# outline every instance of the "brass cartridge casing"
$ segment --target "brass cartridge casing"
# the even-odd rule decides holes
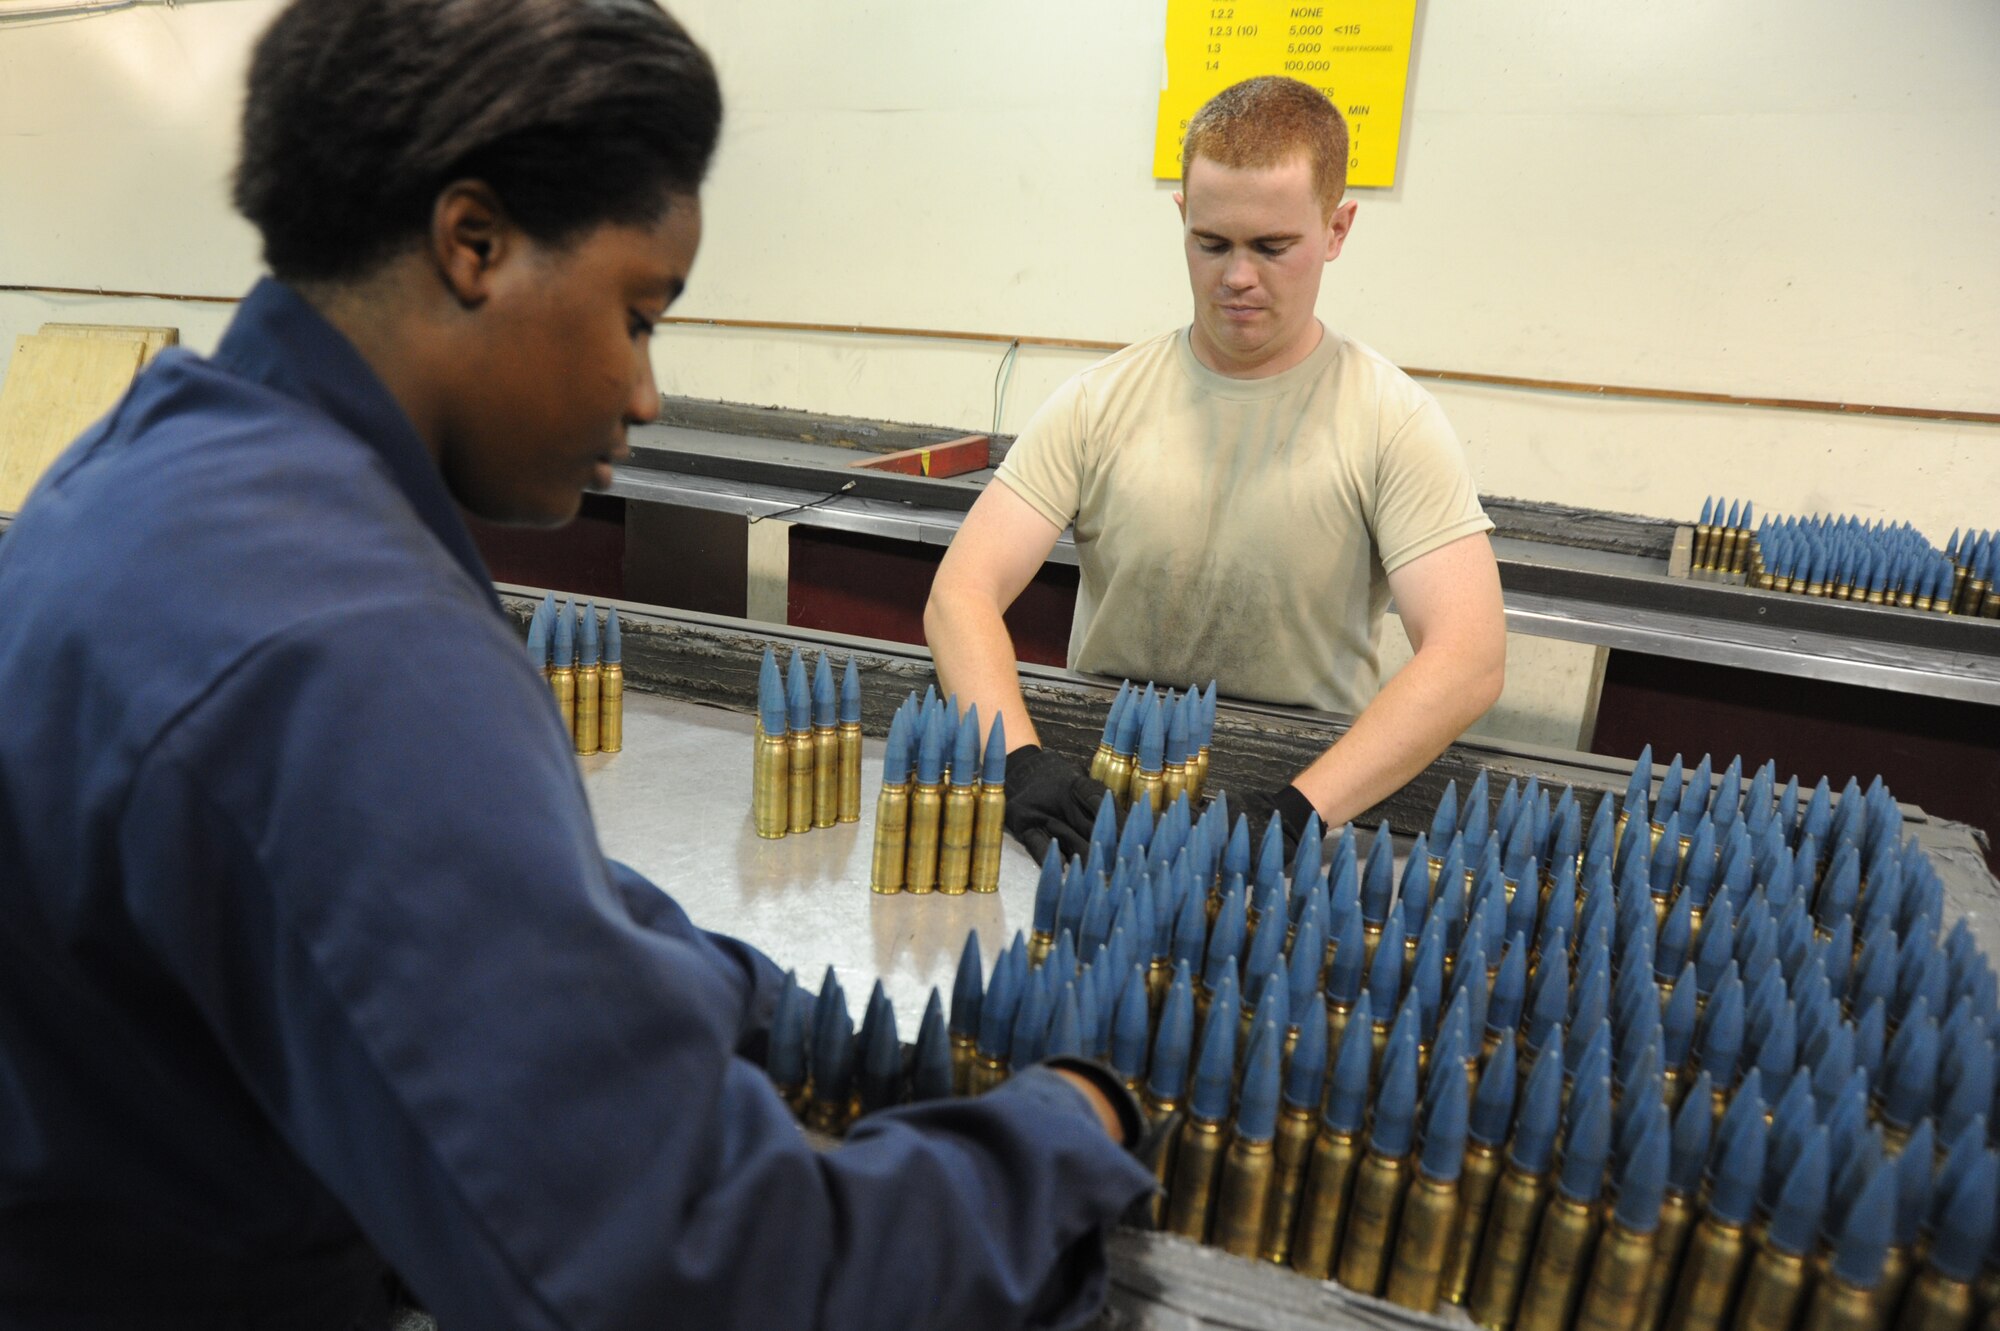
[[[1093,754],[1088,774],[1092,780],[1104,782],[1110,761],[1116,754],[1109,744],[1100,743]]]
[[[1275,1171],[1274,1141],[1247,1141],[1239,1138],[1231,1142],[1224,1155],[1213,1225],[1215,1246],[1237,1257],[1256,1258],[1259,1254]]]
[[[1162,806],[1162,773],[1135,769],[1130,776],[1130,805],[1135,808],[1142,800],[1148,803],[1155,818],[1160,813]]]
[[[1280,1265],[1286,1264],[1290,1257],[1293,1229],[1317,1130],[1313,1107],[1298,1108],[1286,1103],[1281,1106],[1274,1141],[1274,1175],[1262,1231],[1259,1254],[1267,1261]]]
[[[1298,1210],[1289,1262],[1294,1270],[1317,1279],[1328,1279],[1344,1232],[1347,1207],[1361,1150],[1354,1134],[1336,1133],[1322,1127],[1314,1139]]]
[[[1027,952],[1031,967],[1040,967],[1054,947],[1055,939],[1046,932],[1035,931],[1030,934],[1027,944]]]
[[[969,887],[975,893],[997,893],[1004,836],[1005,786],[980,785],[976,798]]]
[[[1458,1207],[1451,1242],[1447,1250],[1440,1293],[1445,1302],[1463,1305],[1469,1294],[1473,1269],[1487,1220],[1495,1186],[1501,1171],[1501,1156],[1498,1148],[1472,1140],[1468,1146],[1459,1182]]]
[[[1656,1259],[1656,1233],[1636,1233],[1615,1222],[1605,1226],[1597,1245],[1577,1313],[1575,1331],[1636,1331],[1641,1325],[1639,1318]]]
[[[1187,782],[1187,770],[1185,764],[1166,763],[1163,767],[1161,779],[1160,809],[1170,808],[1185,791]]]
[[[1114,752],[1107,761],[1102,781],[1113,798],[1118,802],[1117,806],[1121,811],[1129,808],[1130,796],[1130,784],[1133,771],[1133,763],[1130,757]]]
[[[1688,1197],[1670,1190],[1664,1196],[1659,1227],[1654,1239],[1655,1260],[1648,1276],[1637,1319],[1633,1324],[1635,1331],[1656,1331],[1663,1321],[1696,1215],[1695,1208]]]
[[[1381,1295],[1392,1255],[1392,1244],[1413,1169],[1407,1157],[1384,1158],[1370,1149],[1357,1166],[1335,1277],[1341,1284],[1362,1294]]]
[[[1773,1249],[1766,1244],[1751,1258],[1732,1321],[1735,1331],[1789,1331],[1799,1312],[1809,1274],[1807,1259]]]
[[[1745,1228],[1718,1224],[1710,1217],[1704,1217],[1694,1226],[1675,1285],[1664,1327],[1666,1331],[1720,1331],[1728,1318],[1749,1249],[1749,1239]]]
[[[1814,1283],[1803,1325],[1805,1331],[1883,1331],[1885,1323],[1875,1303],[1872,1290],[1858,1288],[1830,1274],[1823,1273]]]
[[[1426,858],[1427,889],[1434,900],[1437,890],[1438,882],[1442,869],[1442,862],[1441,857],[1435,854],[1428,854]]]
[[[599,751],[607,753],[622,751],[623,681],[622,664],[612,663],[602,666],[599,683],[600,702],[599,715]]]
[[[549,679],[553,697],[567,733],[574,742],[575,734],[575,671],[569,667],[556,667],[550,672]]]
[[[970,1091],[970,1071],[977,1056],[975,1036],[953,1032],[950,1037],[953,1095],[964,1097]]]
[[[753,822],[758,836],[767,839],[783,838],[788,830],[788,792],[790,761],[790,750],[786,735],[766,735],[760,728],[754,741],[753,760]]]
[[[1390,1302],[1425,1314],[1435,1313],[1439,1305],[1445,1264],[1453,1234],[1459,1192],[1457,1180],[1433,1180],[1418,1169],[1410,1185],[1396,1236],[1386,1295]]]
[[[971,863],[976,787],[952,784],[944,787],[939,846],[937,887],[940,892],[955,895],[964,893],[969,885]]]
[[[1515,1322],[1518,1331],[1568,1331],[1591,1261],[1596,1238],[1597,1222],[1594,1206],[1573,1200],[1558,1190],[1545,1207]]]
[[[1911,1253],[1908,1247],[1892,1244],[1886,1250],[1882,1274],[1871,1294],[1878,1314],[1878,1326],[1886,1328],[1891,1325],[1901,1304],[1914,1270]],[[1977,1307],[1992,1308],[2000,1304],[2000,1291],[1989,1288],[1988,1281],[1991,1277],[1990,1271],[1975,1292],[1975,1303]]]
[[[1211,757],[1211,745],[1202,745],[1191,762],[1189,797],[1191,805],[1198,805],[1205,792]]]
[[[1975,1310],[1973,1285],[1946,1278],[1927,1266],[1909,1283],[1896,1324],[1896,1331],[1962,1331],[1970,1325]]]
[[[1327,1047],[1330,1057],[1337,1052],[1344,1036],[1352,1009],[1352,1004],[1328,1002],[1327,1011],[1328,1033]]]
[[[1509,1162],[1503,1169],[1494,1189],[1486,1231],[1475,1266],[1473,1281],[1466,1308],[1473,1320],[1490,1331],[1504,1331],[1512,1325],[1548,1190],[1545,1176],[1523,1174]]]
[[[1901,608],[1914,608],[1914,592],[1906,587],[1895,594],[1894,604]]]
[[[878,796],[873,854],[871,866],[871,891],[882,894],[894,894],[904,890],[908,832],[909,790],[905,784],[884,784]]]
[[[1974,1308],[1990,1311],[2000,1308],[2000,1269],[1986,1265],[1974,1286]],[[1890,1261],[1894,1260],[1900,1251],[1892,1247],[1890,1251]],[[1907,1270],[1908,1255],[1905,1251],[1902,1256]],[[1885,1261],[1885,1276],[1889,1265]]]
[[[837,729],[837,822],[850,823],[859,822],[861,799],[861,762],[863,743],[862,728],[858,722],[841,723]]]
[[[1148,1001],[1150,1029],[1156,1030],[1160,1011],[1172,981],[1172,963],[1164,958],[1153,958],[1147,965],[1145,979]]]
[[[840,1136],[851,1119],[848,1104],[827,1101],[815,1095],[808,1102],[804,1122],[810,1129],[829,1136]]]
[[[836,824],[839,805],[839,740],[836,728],[815,727],[812,732],[814,761],[812,793],[812,825],[816,828],[828,828]]]
[[[1157,1231],[1165,1228],[1167,1203],[1177,1157],[1180,1133],[1177,1128],[1154,1155],[1152,1164],[1157,1186],[1147,1201],[1147,1211],[1150,1227]],[[1141,1094],[1141,1102],[1153,1127],[1157,1128],[1178,1108],[1178,1101],[1171,1099],[1161,1099],[1152,1095],[1150,1089]]]
[[[942,789],[938,784],[912,783],[909,797],[908,848],[904,877],[904,890],[914,894],[927,894],[937,890],[939,870],[939,843],[943,805]]]
[[[1362,930],[1363,946],[1363,960],[1362,973],[1365,977],[1370,973],[1384,927],[1378,923],[1371,923],[1364,921]]]
[[[1708,568],[1708,559],[1709,547],[1713,532],[1711,524],[1697,523],[1693,527],[1693,536],[1691,566],[1698,571]]]
[[[1907,1126],[1899,1126],[1881,1118],[1880,1122],[1884,1132],[1884,1148],[1890,1158],[1899,1157],[1907,1144],[1912,1128]]]
[[[792,834],[811,831],[813,815],[813,783],[815,763],[812,730],[808,729],[801,731],[789,731],[787,739],[790,755],[788,774],[788,829]]]
[[[1167,1204],[1166,1226],[1168,1231],[1201,1242],[1206,1242],[1213,1209],[1227,1131],[1222,1123],[1189,1117],[1183,1126],[1176,1149]]]
[[[1008,1064],[1004,1061],[975,1052],[968,1070],[967,1085],[969,1096],[977,1096],[983,1094],[1005,1081],[1009,1074]]]
[[[600,721],[600,667],[595,665],[579,667],[575,673],[575,723],[573,729],[574,748],[578,755],[591,755],[599,751]]]

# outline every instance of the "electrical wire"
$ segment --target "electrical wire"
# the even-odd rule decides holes
[[[817,499],[769,513],[749,516],[746,525],[753,525],[766,519],[783,517],[790,514],[807,510],[829,502],[853,490],[858,482],[849,480],[827,494]]]
[[[993,418],[990,434],[999,435],[1002,418],[1004,398],[1007,384],[1011,379],[1011,370],[1021,346],[1020,340],[1016,339],[1010,343],[996,372]]]
[[[171,4],[173,0],[91,0],[93,2],[67,5],[45,5],[34,8],[12,8],[0,3],[0,25],[34,22],[54,22],[92,17],[132,9],[144,4]]]

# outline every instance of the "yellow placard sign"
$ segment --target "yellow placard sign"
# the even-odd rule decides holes
[[[1165,76],[1159,99],[1153,173],[1156,180],[1181,177],[1180,150],[1189,118],[1215,93],[1246,78],[1275,74],[1290,76],[1322,89],[1346,115],[1350,137],[1348,184],[1364,188],[1394,185],[1416,0],[1329,0],[1325,3],[1299,3],[1295,0],[1167,0]]]

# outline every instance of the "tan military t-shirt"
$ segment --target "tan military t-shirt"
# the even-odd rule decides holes
[[[997,478],[1055,525],[1073,526],[1082,579],[1069,646],[1069,664],[1080,671],[1179,685],[1215,679],[1228,695],[1357,714],[1380,687],[1378,645],[1390,570],[1459,538],[1489,530],[1461,446],[1431,395],[1371,349],[1328,330],[1308,360],[1274,377],[1244,381],[1220,375],[1197,361],[1185,328],[1127,348],[1071,379],[1037,412],[998,468]]]

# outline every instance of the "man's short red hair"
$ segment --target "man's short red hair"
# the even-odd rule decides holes
[[[1279,165],[1301,152],[1310,159],[1315,190],[1324,215],[1330,216],[1344,195],[1349,145],[1347,124],[1339,110],[1323,92],[1299,80],[1278,76],[1260,76],[1234,84],[1208,101],[1190,121],[1182,149],[1183,177],[1198,156],[1228,167],[1257,169]]]

